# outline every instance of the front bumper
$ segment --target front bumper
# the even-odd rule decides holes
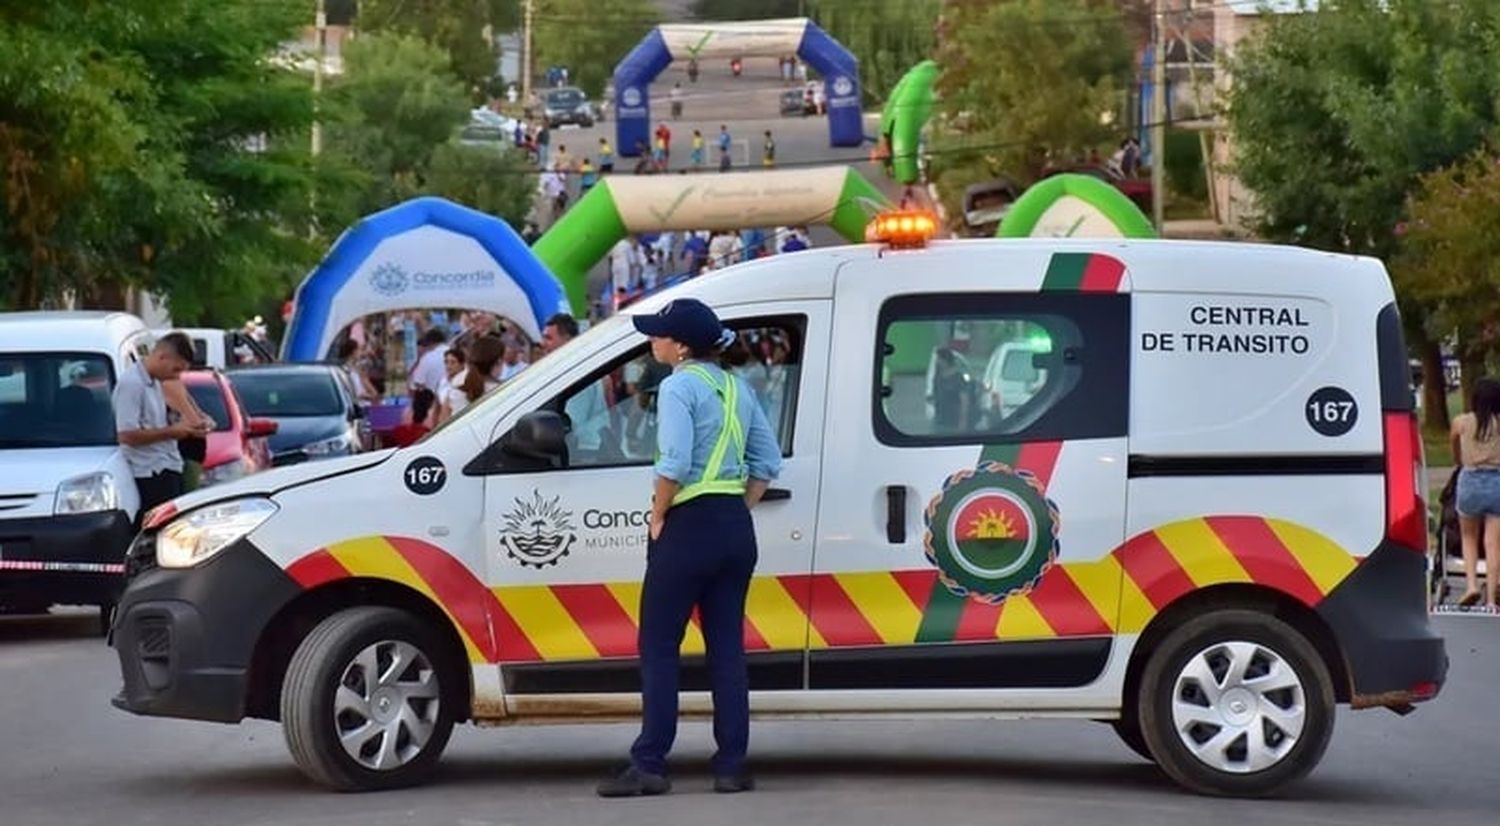
[[[133,521],[124,511],[114,510],[96,513],[0,520],[0,605],[45,606],[55,604],[108,605],[116,602],[124,586],[124,559],[133,534]]]
[[[244,718],[247,685],[257,641],[274,615],[302,591],[298,585],[248,541],[242,539],[199,567],[183,569],[146,568],[130,582],[121,599],[110,636],[120,661],[124,689],[113,699],[114,706],[137,714],[235,723]],[[131,557],[150,557],[151,550],[140,546],[155,540],[147,534],[140,539]]]
[[[1351,705],[1357,708],[1383,706],[1397,708],[1435,697],[1445,680],[1449,663],[1444,640],[1430,626],[1425,593],[1426,563],[1424,555],[1384,542],[1318,605],[1317,611],[1334,631],[1343,652],[1351,680]]]

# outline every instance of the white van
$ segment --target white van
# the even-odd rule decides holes
[[[784,472],[754,513],[761,555],[746,607],[752,710],[761,718],[925,716],[1058,717],[1111,721],[1125,742],[1189,789],[1219,794],[1267,794],[1312,769],[1330,740],[1336,704],[1404,710],[1437,694],[1448,668],[1443,642],[1427,625],[1422,458],[1397,311],[1387,274],[1375,260],[1247,244],[1053,240],[958,240],[902,251],[875,244],[770,257],[695,279],[635,307],[646,314],[683,295],[703,299],[741,336],[739,373],[760,384],[785,455]],[[371,789],[418,782],[431,772],[455,722],[566,723],[626,719],[639,712],[635,634],[645,556],[656,369],[627,316],[600,323],[413,447],[276,471],[188,496],[155,517],[132,552],[146,569],[128,588],[113,631],[125,685],[115,704],[138,714],[215,720],[280,719],[298,765],[335,789]],[[966,405],[940,416],[928,411],[925,372],[935,348],[949,347],[956,324],[972,365],[1019,342],[1047,341],[1031,358],[1042,379],[994,417]],[[684,644],[684,714],[708,713],[701,635],[691,628]],[[602,412],[584,422],[566,419],[603,395]]]
[[[125,553],[130,544],[139,501],[132,476],[117,443],[112,400],[113,385],[121,372],[148,352],[153,339],[137,317],[123,313],[85,312],[25,312],[0,314],[0,609],[16,612],[44,611],[52,604],[88,604],[110,609],[123,589]]]

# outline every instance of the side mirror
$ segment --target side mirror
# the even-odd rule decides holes
[[[252,418],[248,420],[246,427],[246,433],[248,438],[262,438],[274,435],[279,431],[279,423],[274,420],[262,418]]]
[[[466,466],[463,472],[471,477],[510,472],[537,472],[567,467],[566,424],[564,417],[553,411],[543,409],[530,412],[522,416],[512,428]]]
[[[348,417],[351,422],[365,419],[367,415],[367,409],[362,405],[358,404],[354,404],[350,409],[348,413]]]

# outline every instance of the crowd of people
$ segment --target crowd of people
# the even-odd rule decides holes
[[[691,231],[681,234],[670,232],[636,234],[621,240],[612,249],[608,257],[609,277],[594,307],[594,317],[602,317],[612,314],[632,302],[663,287],[736,263],[810,248],[810,237],[806,226],[778,227],[769,232],[762,228],[754,227],[739,230]]]

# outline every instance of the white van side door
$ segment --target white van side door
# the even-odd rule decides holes
[[[1120,573],[1109,554],[1122,543],[1125,517],[1130,309],[1123,266],[1106,257],[1036,248],[941,247],[846,263],[837,274],[830,397],[839,401],[824,444],[826,492],[821,501],[812,603],[808,681],[813,689],[852,689],[847,701],[857,704],[874,689],[1026,689],[1042,700],[1063,702],[1056,691],[1096,684],[1108,664],[1119,611]]]
[[[485,477],[485,526],[490,585],[523,640],[505,649],[503,673],[507,694],[527,695],[609,691],[637,692],[637,632],[656,441],[654,387],[671,371],[651,359],[646,338],[633,334],[551,384],[531,408],[566,412],[570,425],[567,467],[542,471],[501,469]],[[747,604],[746,638],[752,690],[802,689],[806,636],[806,603],[821,472],[822,437],[831,311],[826,299],[748,304],[717,308],[725,324],[740,333],[742,366],[735,369],[756,391],[783,446],[784,470],[765,500],[753,512],[759,546],[759,561]],[[682,683],[686,690],[707,687],[701,661],[687,660]],[[695,623],[684,640],[684,654],[702,654],[704,641]]]

